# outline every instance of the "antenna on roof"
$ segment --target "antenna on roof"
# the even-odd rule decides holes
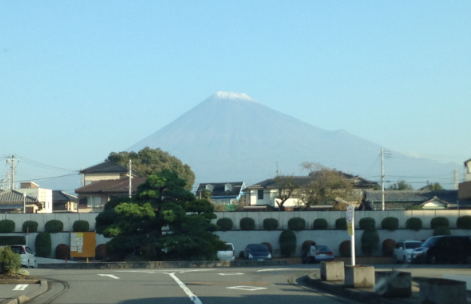
[[[276,177],[280,176],[279,175],[278,165],[278,161],[276,161]]]

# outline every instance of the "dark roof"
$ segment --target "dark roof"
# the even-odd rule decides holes
[[[124,179],[107,180],[103,180],[97,181],[83,187],[76,189],[75,192],[79,194],[84,193],[128,193],[129,189],[129,178],[122,178]],[[138,186],[146,181],[146,177],[134,177],[132,180],[132,192],[137,191]]]
[[[104,162],[84,169],[78,172],[82,173],[125,173],[129,171],[128,169],[108,160],[105,160]]]
[[[467,163],[471,161],[471,159],[469,159],[465,161],[464,164],[466,167],[467,165]]]
[[[65,192],[58,190],[53,190],[53,203],[59,202],[63,201],[68,202],[70,201],[77,202],[77,197],[69,194]]]
[[[21,206],[23,206],[24,200],[23,193],[13,190],[2,190],[4,191],[0,191],[0,205],[14,205],[21,204]],[[25,201],[27,203],[37,203],[37,199],[27,195]]]
[[[459,199],[457,190],[438,190],[434,191],[426,190],[412,190],[408,191],[394,190],[387,190],[389,191],[384,191],[385,195],[385,202],[405,202],[422,203],[430,200],[436,197],[441,200],[445,201],[449,203],[457,203]],[[364,201],[371,202],[382,202],[382,196],[380,190],[368,190],[364,192]]]
[[[239,195],[242,189],[244,182],[220,182],[218,183],[200,183],[196,191],[197,195],[201,190],[206,189],[207,184],[208,185],[212,185],[214,187],[211,193],[211,196],[222,196]],[[234,187],[232,191],[225,191],[225,186],[226,184],[230,184]]]

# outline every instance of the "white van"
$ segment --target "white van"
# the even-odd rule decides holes
[[[226,243],[226,248],[217,252],[217,256],[219,260],[224,261],[235,261],[235,251],[234,247],[232,243]]]

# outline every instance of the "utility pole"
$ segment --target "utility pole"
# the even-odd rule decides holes
[[[4,155],[5,158],[7,158],[6,162],[10,164],[11,164],[11,184],[10,189],[14,189],[15,171],[15,155]]]
[[[384,149],[381,149],[381,179],[382,203],[382,211],[386,210],[385,209],[385,204],[384,187],[384,180],[385,176],[384,171]]]
[[[10,172],[7,172],[6,183],[6,188],[4,189],[10,189]]]
[[[459,181],[458,170],[455,166],[454,173],[454,189],[457,190],[459,189]]]
[[[130,158],[129,163],[129,198],[133,197],[132,196],[132,161]]]

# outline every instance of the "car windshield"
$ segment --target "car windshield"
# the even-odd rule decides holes
[[[424,242],[426,243],[423,243],[422,247],[426,247],[429,248],[435,245],[439,238],[437,237],[433,237],[428,239]]]
[[[315,246],[315,247],[318,252],[331,252],[330,248],[326,246],[322,245],[319,245]]]
[[[251,251],[255,251],[260,252],[268,251],[268,249],[265,245],[259,244],[254,244],[249,246],[251,247],[249,248]]]
[[[408,249],[414,249],[422,246],[422,242],[406,242],[405,244],[405,248]]]
[[[220,250],[223,251],[232,251],[233,249],[232,250],[232,245],[228,244],[226,244],[224,249]]]
[[[23,249],[20,247],[11,247],[11,249],[14,253],[19,254],[23,254]]]

